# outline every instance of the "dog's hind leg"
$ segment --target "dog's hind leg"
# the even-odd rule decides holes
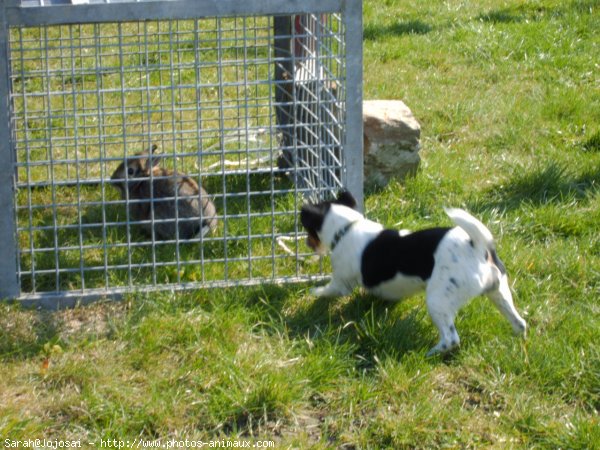
[[[435,354],[448,352],[459,345],[460,339],[454,324],[454,319],[457,312],[462,303],[454,299],[431,292],[428,288],[427,295],[427,305],[430,317],[438,329],[440,336],[440,340],[426,355],[431,356]]]
[[[509,321],[515,333],[524,335],[526,331],[526,322],[518,313],[514,305],[513,300],[508,283],[507,276],[503,273],[499,278],[499,283],[495,288],[485,293],[486,294],[505,318]]]

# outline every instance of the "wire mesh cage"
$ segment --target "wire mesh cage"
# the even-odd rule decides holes
[[[0,183],[0,200],[10,213],[0,220],[3,257],[0,296],[53,301],[118,295],[129,290],[178,289],[307,279],[321,275],[324,264],[309,257],[297,213],[304,198],[324,198],[345,185],[361,196],[362,188],[360,57],[360,1],[306,1],[299,12],[286,1],[221,2],[212,5],[193,1],[71,1],[11,0],[1,7],[0,60],[7,63],[1,70],[0,96],[7,106],[0,114],[0,155],[9,163]]]

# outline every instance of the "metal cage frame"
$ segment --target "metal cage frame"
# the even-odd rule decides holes
[[[323,261],[318,262],[318,271],[298,271],[299,262],[309,255],[296,247],[289,255],[296,263],[295,273],[280,275],[275,271],[275,239],[284,234],[275,230],[276,211],[273,197],[280,192],[293,197],[293,208],[281,213],[293,224],[289,234],[298,242],[304,235],[298,220],[298,210],[303,198],[323,198],[343,186],[354,194],[361,210],[363,203],[362,58],[362,0],[263,0],[202,2],[195,0],[5,0],[0,7],[0,60],[7,63],[0,71],[0,157],[4,163],[0,176],[0,271],[0,299],[16,299],[25,305],[51,308],[66,307],[103,298],[119,298],[123,293],[304,281],[323,278]],[[174,267],[175,274],[167,283],[156,278],[156,269],[162,265],[156,254],[160,244],[153,231],[147,241],[138,242],[130,236],[136,223],[130,215],[131,199],[107,201],[104,193],[99,201],[82,201],[80,190],[93,183],[110,191],[107,167],[114,167],[122,157],[101,149],[98,158],[79,154],[77,135],[64,157],[58,158],[49,149],[41,163],[32,156],[44,145],[53,146],[52,133],[36,124],[27,111],[30,93],[26,92],[25,77],[14,71],[17,66],[25,75],[23,52],[40,53],[46,60],[40,76],[42,84],[50,84],[48,66],[50,37],[40,38],[40,49],[29,50],[19,30],[32,29],[51,30],[57,27],[92,24],[98,27],[112,24],[120,28],[114,37],[123,63],[123,41],[130,36],[121,32],[120,24],[133,23],[147,36],[155,30],[139,24],[155,21],[160,35],[160,24],[190,21],[215,20],[220,28],[222,21],[240,18],[245,31],[247,20],[264,20],[269,29],[259,36],[255,30],[254,41],[268,36],[271,42],[264,44],[265,60],[269,98],[255,108],[267,106],[269,118],[264,128],[249,127],[247,111],[244,123],[232,127],[240,149],[226,153],[228,130],[223,119],[216,125],[214,159],[219,167],[213,185],[222,185],[223,191],[215,196],[219,202],[218,216],[224,223],[223,236],[191,240],[202,255],[195,263],[203,265],[214,260],[203,256],[203,245],[210,243],[224,247],[224,277],[205,279],[203,267],[199,282],[180,276],[185,263],[184,243],[176,232],[171,244],[176,260],[163,264]],[[32,225],[34,190],[50,188],[52,198],[49,213],[55,223],[47,231],[56,259],[56,288],[35,289],[35,261],[38,250],[33,236],[44,226]],[[76,198],[68,205],[78,213],[77,230],[80,238],[72,250],[79,253],[79,262],[70,270],[81,279],[72,287],[60,285],[58,238],[62,203],[53,196],[58,185],[76,189]],[[102,207],[102,219],[90,225],[101,228],[102,243],[90,247],[104,253],[104,282],[88,288],[85,281],[89,269],[83,257],[86,246],[81,234],[87,225],[81,211],[88,205]],[[113,225],[105,216],[113,203],[117,209],[125,207],[125,218],[115,224],[123,227],[126,242],[114,245],[115,249],[126,248],[129,264],[109,266],[118,270],[130,270],[125,282],[113,285],[110,281],[106,224]],[[271,269],[236,278],[235,270],[228,276],[227,245],[246,241],[249,253],[229,260],[253,265],[252,238],[272,241],[270,254],[260,258],[273,265]],[[143,129],[134,144],[147,143],[156,135],[174,145],[171,153],[167,153],[177,176],[179,160],[192,158],[198,168],[198,185],[207,161],[202,161],[202,145],[194,152],[183,150],[176,134],[176,119],[171,117],[159,132]],[[144,269],[144,264],[132,263],[132,249],[143,245],[150,255],[152,275],[137,284],[131,269]],[[333,52],[327,45],[337,46],[343,68],[343,76],[332,75],[319,61],[323,53]],[[248,157],[255,154],[248,147],[256,137],[266,140],[260,150],[269,167],[253,168]],[[230,106],[224,103],[224,92],[230,87],[220,76],[214,87],[217,99],[213,107],[222,115]],[[258,236],[252,236],[251,222],[255,217],[272,220],[271,232]],[[264,173],[271,187],[257,193],[251,189],[250,174]],[[247,233],[236,237],[227,235],[227,223],[238,219],[246,221]],[[251,205],[252,195],[260,195],[271,209],[256,215]],[[247,177],[241,193],[228,191],[228,177]],[[125,99],[116,114],[122,114],[122,148],[128,147]],[[236,195],[247,204],[247,209],[238,214],[225,208]],[[287,190],[273,188],[273,177],[286,173],[291,185]],[[51,88],[47,87],[46,111],[39,113],[47,124],[53,119],[49,105]],[[55,164],[75,172],[61,180],[55,180]],[[60,51],[71,52],[71,57],[82,48],[69,43],[67,35],[66,44],[59,43]],[[236,169],[226,169],[226,159],[230,154],[241,155]],[[37,125],[41,136],[39,145],[28,141],[29,134]],[[243,101],[231,107],[239,112],[248,106],[249,94],[241,93]],[[86,113],[86,107],[70,106],[73,118]],[[200,129],[203,106],[196,102],[196,117]],[[153,198],[150,226],[152,230],[160,220],[155,217]],[[154,89],[149,83],[139,93],[149,97]],[[20,225],[19,214],[29,215],[29,226]],[[247,90],[251,84],[246,75],[238,89]],[[99,172],[87,173],[90,163],[99,163]],[[222,55],[221,38],[216,39],[216,56]],[[343,116],[343,124],[330,125],[338,113]],[[175,88],[171,87],[169,101],[175,106]],[[99,122],[104,111],[98,104],[95,113]],[[148,180],[161,179],[160,173],[151,172]],[[87,75],[72,68],[73,78]],[[133,150],[123,150],[123,158],[131,157]],[[76,168],[82,161],[85,165],[85,174]],[[119,93],[124,97],[130,93],[122,86]],[[177,189],[170,200],[180,201]],[[14,56],[15,48],[21,52],[19,61]],[[318,106],[316,110],[303,106],[311,103]],[[197,61],[191,70],[201,71]],[[64,104],[70,94],[61,94]],[[27,200],[17,200],[23,191]],[[44,169],[50,178],[43,182]],[[200,31],[196,29],[194,35],[197,42]],[[33,55],[27,63],[36,64]]]

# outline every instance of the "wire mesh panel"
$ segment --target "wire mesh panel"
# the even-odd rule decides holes
[[[349,112],[348,105],[360,105],[360,76],[349,75],[352,65],[361,61],[349,61],[348,37],[360,20],[360,4],[348,9],[346,2],[315,2],[313,14],[308,1],[301,12],[290,10],[289,2],[247,2],[242,11],[238,2],[225,2],[212,12],[204,2],[126,2],[94,1],[81,5],[29,0],[9,3],[3,11],[3,36],[7,50],[1,93],[7,100],[8,108],[1,154],[13,168],[2,189],[10,193],[10,220],[0,223],[2,239],[15,240],[15,282],[4,294],[26,298],[112,295],[133,289],[182,288],[304,279],[320,275],[323,262],[310,258],[297,217],[304,198],[322,198],[348,184],[361,191],[360,141],[349,140],[349,128],[360,127],[360,109]],[[286,34],[275,31],[281,20],[291,23]],[[12,261],[2,263],[10,270]]]
[[[290,39],[289,50],[294,56],[284,70],[278,88],[284,91],[282,106],[278,105],[282,112],[278,117],[279,123],[291,125],[282,128],[284,144],[279,164],[281,168],[293,167],[294,182],[316,194],[325,189],[336,192],[341,182],[341,141],[342,137],[341,116],[342,112],[338,99],[344,94],[339,90],[344,87],[338,82],[339,78],[331,75],[338,69],[335,49],[343,44],[331,30],[331,24],[327,15],[297,15],[293,20],[294,39]],[[284,64],[287,60],[285,50],[282,54]],[[292,34],[289,28],[285,28],[284,33]],[[321,199],[318,194],[313,200]],[[289,21],[284,18],[284,24]]]

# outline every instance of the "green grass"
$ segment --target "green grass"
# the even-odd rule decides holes
[[[104,303],[53,313],[0,305],[0,438],[22,439],[40,437],[89,441],[111,438],[273,439],[280,448],[598,448],[600,396],[600,232],[600,93],[598,83],[600,4],[596,1],[501,1],[403,2],[365,1],[365,98],[402,98],[411,108],[422,125],[422,166],[417,176],[366,194],[366,215],[389,226],[412,228],[448,223],[441,206],[465,206],[490,226],[508,269],[517,306],[530,325],[527,340],[512,337],[509,326],[486,299],[476,298],[458,314],[461,349],[446,357],[425,358],[425,353],[438,339],[420,296],[398,303],[384,302],[358,292],[347,298],[328,300],[311,298],[305,285],[274,286],[134,295],[119,303]]]

